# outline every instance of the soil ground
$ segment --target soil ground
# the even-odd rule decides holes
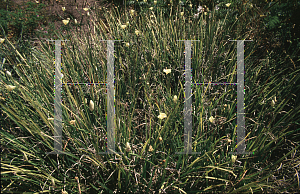
[[[44,22],[40,22],[38,26],[35,30],[36,31],[45,33],[45,36],[42,36],[41,40],[52,39],[58,39],[55,37],[47,37],[47,34],[53,33],[53,29],[60,31],[61,27],[64,26],[62,20],[70,18],[69,26],[71,27],[70,30],[71,34],[78,32],[75,28],[80,29],[79,24],[81,24],[81,28],[84,32],[84,34],[94,34],[94,30],[89,30],[88,23],[91,22],[92,15],[87,17],[87,12],[91,13],[91,10],[87,11],[84,11],[83,8],[89,8],[93,10],[98,15],[97,19],[101,19],[105,24],[107,24],[105,20],[104,13],[107,10],[109,10],[115,6],[113,3],[104,3],[108,1],[100,0],[40,0],[37,2],[45,4],[46,6],[43,11],[43,14],[48,18]],[[13,10],[24,8],[25,2],[32,2],[37,3],[35,0],[12,0],[11,6]],[[32,37],[32,40],[30,42],[32,46],[39,47],[39,41],[37,37]],[[67,34],[66,30],[62,30],[63,34]],[[78,24],[76,28],[75,24],[75,18]],[[13,35],[8,35],[9,40]],[[62,10],[62,7],[65,7],[65,11]],[[93,29],[93,25],[89,28]],[[51,29],[50,25],[54,26]]]

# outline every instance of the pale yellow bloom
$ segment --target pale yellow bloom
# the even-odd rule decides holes
[[[157,3],[157,1],[154,1],[154,5],[158,4]]]
[[[127,27],[129,25],[129,21],[127,21],[126,23]]]
[[[224,110],[225,112],[226,108],[227,106],[229,110],[230,109],[230,105],[224,104],[223,112]]]
[[[65,11],[67,9],[64,7],[62,7],[62,11]]]
[[[125,150],[126,152],[130,152],[131,150],[131,148],[129,142],[127,142],[126,145],[126,149]]]
[[[152,146],[150,144],[149,148],[149,152],[152,152],[154,150]]]
[[[225,3],[226,7],[228,7],[232,4],[231,3],[227,3],[226,5]]]
[[[144,0],[144,2],[147,2],[147,0]]]
[[[176,103],[178,99],[177,95],[175,95],[173,99],[174,102]]]
[[[121,28],[124,29],[128,26],[126,25],[121,25]]]
[[[151,10],[153,10],[153,7],[148,8]]]
[[[93,111],[94,109],[94,103],[91,99],[90,102],[89,107],[90,111]]]
[[[90,9],[88,8],[83,8],[84,11],[88,11]]]
[[[167,74],[169,74],[171,71],[171,69],[164,69],[163,71]]]
[[[192,8],[193,5],[191,4],[188,5]]]
[[[66,26],[69,22],[69,20],[62,20],[62,21]]]
[[[273,100],[271,102],[271,106],[274,107],[277,101],[276,96],[275,96]]]
[[[141,33],[139,30],[135,30],[135,34],[138,35]]]
[[[8,71],[6,71],[6,74],[10,76],[11,76],[11,73]]]
[[[162,141],[163,140],[162,137],[159,137],[159,141]]]
[[[215,119],[212,115],[209,119],[210,122],[213,123]]]
[[[7,85],[6,88],[9,92],[15,89],[16,87],[17,86]]]
[[[71,120],[70,123],[72,125],[74,125],[76,121],[77,120]]]
[[[204,12],[205,15],[207,15],[207,12]]]
[[[184,12],[181,12],[181,16],[185,15],[184,14]]]
[[[90,14],[91,13],[87,12],[87,16],[90,16]]]
[[[40,1],[36,1],[37,5],[39,2]]]
[[[85,97],[85,104],[87,104],[87,99]]]
[[[77,24],[77,19],[74,20],[75,24]]]
[[[272,100],[271,102],[271,106],[274,107],[276,102],[274,101],[276,100]]]
[[[159,113],[161,114],[157,117],[160,119],[168,118],[166,117],[168,116],[164,113]]]
[[[128,47],[131,45],[129,43],[125,43],[125,46]]]
[[[6,39],[0,38],[0,43],[2,44],[5,40]]]
[[[236,155],[232,155],[232,157],[231,158],[233,163],[235,163],[235,162],[237,158],[237,156]]]
[[[136,10],[130,10],[130,14],[133,15],[135,11]]]

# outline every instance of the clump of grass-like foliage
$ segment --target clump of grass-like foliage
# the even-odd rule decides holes
[[[40,48],[31,48],[30,55],[22,57],[7,38],[0,46],[1,53],[15,52],[16,60],[7,60],[4,65],[11,65],[14,77],[1,70],[1,108],[3,112],[1,123],[1,176],[2,192],[13,193],[25,192],[112,193],[200,193],[209,192],[240,193],[296,191],[299,185],[299,155],[295,153],[299,148],[299,141],[289,139],[290,136],[299,137],[298,131],[291,126],[299,123],[299,104],[293,104],[296,88],[295,83],[299,83],[299,67],[291,68],[292,63],[283,65],[283,60],[286,56],[271,52],[266,60],[260,60],[250,54],[259,49],[255,42],[245,42],[245,107],[246,151],[255,154],[234,156],[228,153],[235,151],[236,141],[236,85],[193,85],[193,151],[202,153],[195,155],[178,155],[174,152],[182,152],[184,148],[183,136],[184,132],[184,42],[179,40],[200,40],[192,42],[192,82],[236,82],[236,42],[227,40],[240,40],[249,39],[249,32],[243,34],[231,33],[231,29],[226,25],[226,17],[217,21],[214,16],[215,10],[206,15],[201,13],[199,18],[193,18],[191,14],[175,10],[176,14],[169,18],[163,17],[158,7],[152,10],[144,10],[142,14],[128,10],[121,14],[115,10],[106,13],[106,23],[99,19],[91,12],[92,35],[78,32],[63,35],[57,32],[57,39],[66,40],[62,53],[62,66],[63,82],[102,83],[106,80],[107,50],[105,40],[124,40],[115,43],[115,133],[116,151],[125,154],[103,155],[97,153],[106,151],[106,104],[105,85],[63,85],[62,103],[63,119],[63,151],[69,153],[65,155],[46,155],[53,150],[54,86],[54,44],[41,41]],[[92,100],[94,107],[88,107]]]

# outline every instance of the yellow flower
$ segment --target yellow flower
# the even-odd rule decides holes
[[[147,0],[144,0],[144,2],[147,2]]]
[[[154,150],[152,146],[150,144],[149,148],[149,152],[152,152]]]
[[[6,87],[9,92],[15,89],[16,87],[17,86],[7,85]]]
[[[189,5],[192,9],[192,4],[190,4]]]
[[[168,118],[166,117],[168,116],[164,113],[159,113],[161,114],[157,117],[160,119]]]
[[[148,8],[151,10],[153,10],[153,7]]]
[[[162,137],[159,137],[159,141],[162,141],[163,140]]]
[[[125,43],[125,46],[128,47],[131,45],[129,43]]]
[[[77,20],[76,19],[74,20],[75,24],[77,24]]]
[[[37,5],[39,2],[40,1],[36,1]]]
[[[229,110],[230,109],[230,105],[226,104],[224,104],[223,112],[224,110],[225,112],[226,108],[227,106]]]
[[[76,120],[71,120],[70,123],[72,125],[74,125]]]
[[[157,3],[157,1],[154,1],[154,5],[158,4]]]
[[[271,102],[271,106],[274,107],[276,102],[274,101],[276,100],[272,100]],[[276,99],[276,98],[275,97],[275,99]]]
[[[89,107],[90,111],[93,111],[94,109],[94,103],[91,99],[90,102]]]
[[[87,99],[85,97],[85,104],[87,104]]]
[[[5,40],[6,39],[0,38],[0,43],[2,44]]]
[[[135,34],[138,35],[140,34],[140,31],[139,30],[135,30]]]
[[[88,11],[90,9],[88,8],[83,8],[84,11]]]
[[[121,28],[124,29],[128,26],[126,25],[121,25]]]
[[[69,22],[69,20],[62,20],[62,21],[66,26]]]
[[[171,72],[171,69],[164,69],[163,71],[167,74]]]
[[[62,11],[65,11],[67,9],[64,7],[62,7]]]
[[[226,5],[225,3],[226,7],[228,7],[232,4],[231,3],[227,3]]]
[[[6,71],[6,74],[10,76],[11,76],[11,73],[8,71]]]
[[[215,119],[212,115],[209,119],[210,122],[213,123]]]
[[[87,16],[90,16],[90,14],[91,13],[87,12]]]
[[[135,11],[136,10],[130,10],[130,14],[133,15]]]
[[[235,162],[237,158],[238,157],[234,155],[233,154],[231,158],[233,163],[235,163]]]
[[[125,150],[126,152],[130,152],[131,150],[131,148],[129,142],[127,142],[126,145],[126,149]]]
[[[184,14],[184,12],[181,12],[181,16],[185,15]]]
[[[127,27],[129,25],[129,21],[127,21],[126,23]]]
[[[205,15],[207,15],[207,12],[204,12]]]
[[[48,118],[49,122],[50,121],[54,120],[54,118]]]
[[[175,95],[173,99],[174,102],[176,103],[178,99],[177,95]]]

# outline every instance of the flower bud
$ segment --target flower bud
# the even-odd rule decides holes
[[[8,71],[6,71],[6,74],[10,76],[11,76],[11,73]]]
[[[131,150],[131,148],[129,142],[127,142],[126,145],[125,151],[128,152],[132,151]]]
[[[152,152],[154,150],[152,146],[150,144],[149,148],[149,152]]]
[[[90,102],[89,107],[90,111],[93,111],[94,109],[94,103],[91,99]]]
[[[178,99],[177,95],[175,95],[173,99],[174,102],[176,103]]]
[[[7,85],[6,88],[9,92],[15,89],[16,87],[17,86]]]

